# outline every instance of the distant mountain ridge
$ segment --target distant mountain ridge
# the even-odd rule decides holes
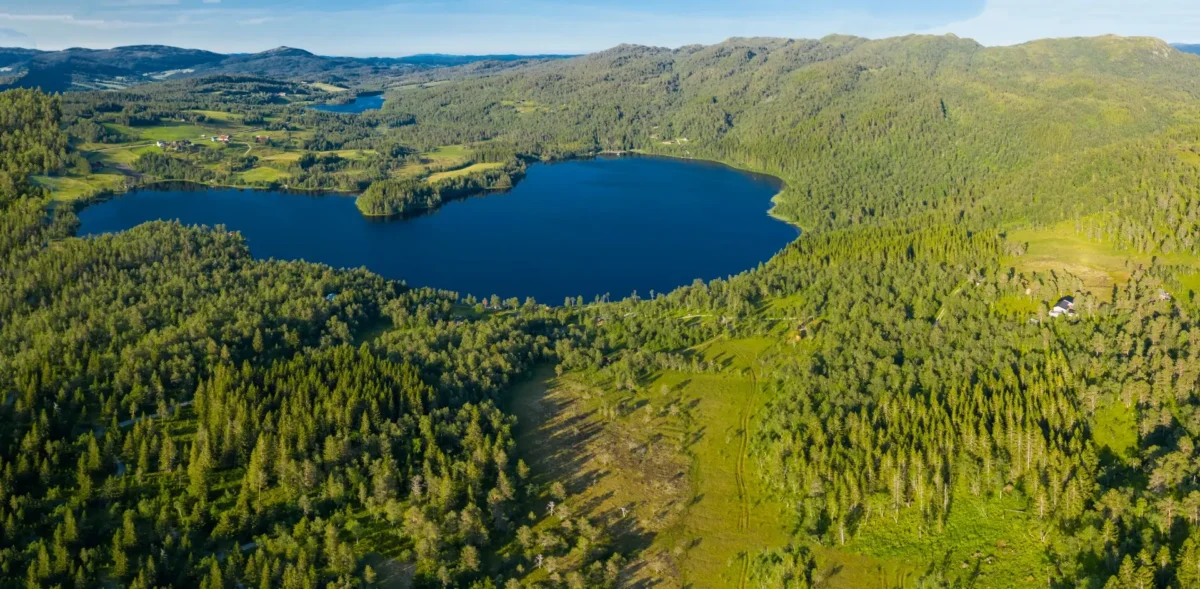
[[[1196,54],[1200,55],[1200,44],[1192,44],[1176,43],[1171,45],[1178,50],[1183,52]]]
[[[58,51],[44,51],[22,48],[0,48],[0,89],[15,87],[37,87],[50,92],[120,88],[142,83],[182,77],[215,74],[251,74],[283,79],[349,84],[374,76],[406,74],[434,68],[451,67],[491,61],[507,63],[567,57],[562,55],[463,55],[425,54],[395,58],[371,57],[364,58],[321,56],[302,49],[283,46],[253,54],[224,54],[201,50],[158,45],[135,45],[105,49],[70,48]]]

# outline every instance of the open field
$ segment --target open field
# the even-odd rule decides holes
[[[747,587],[748,559],[761,550],[786,547],[790,536],[789,527],[792,522],[783,505],[770,499],[760,487],[755,463],[749,455],[749,442],[757,428],[757,410],[766,400],[758,385],[757,358],[775,341],[763,338],[744,340],[716,340],[696,350],[709,362],[724,365],[720,375],[688,375],[667,373],[659,379],[664,382],[681,377],[681,403],[691,408],[693,442],[689,450],[693,463],[690,471],[693,494],[691,506],[671,535],[675,544],[688,546],[681,559],[685,581],[695,587]],[[657,381],[649,388],[660,386]]]
[[[425,152],[421,154],[422,159],[433,165],[452,165],[464,163],[471,157],[472,153],[470,149],[461,145],[451,145],[439,147],[429,152]]]
[[[395,177],[404,178],[411,178],[430,174],[432,170],[452,171],[467,165],[471,162],[473,152],[468,148],[460,144],[440,147],[420,154],[421,163],[411,163],[392,173]]]
[[[240,124],[242,119],[242,115],[222,111],[204,110],[196,110],[187,112],[203,115],[211,121],[220,121],[226,123]]]
[[[51,191],[54,198],[60,201],[72,201],[88,198],[104,191],[123,191],[127,177],[120,174],[100,173],[89,175],[85,177],[61,177],[39,176],[33,177],[34,183]]]
[[[1013,242],[1028,243],[1028,249],[1023,256],[1007,259],[1003,263],[1024,272],[1066,272],[1081,279],[1085,288],[1094,292],[1100,292],[1126,281],[1137,265],[1149,265],[1154,257],[1161,263],[1196,267],[1200,270],[1200,257],[1184,254],[1150,256],[1133,251],[1119,251],[1109,243],[1092,240],[1074,231],[1074,223],[1069,221],[1043,229],[1013,231],[1008,234],[1008,239]]]
[[[326,92],[337,93],[348,91],[348,89],[343,87],[321,82],[313,82],[308,84],[309,86]]]
[[[260,160],[276,162],[293,162],[298,161],[304,152],[300,151],[286,151],[269,154],[271,155],[260,156]]]
[[[260,182],[273,182],[282,180],[290,177],[290,174],[270,167],[260,166],[244,172],[240,173],[240,176],[243,181],[251,183]]]
[[[202,135],[210,135],[215,133],[224,132],[219,128],[180,122],[165,122],[158,125],[143,127],[131,127],[109,123],[105,125],[128,136],[150,141],[176,141],[186,139],[193,141],[199,141]]]
[[[493,169],[501,168],[505,164],[499,163],[478,163],[458,169],[431,174],[427,179],[431,183],[447,179],[464,176],[473,173]]]
[[[129,166],[142,154],[160,150],[152,144],[143,144],[139,143],[124,147],[111,147],[91,152],[87,154],[88,159],[95,164],[99,164],[103,167]]]

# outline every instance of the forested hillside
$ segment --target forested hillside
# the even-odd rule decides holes
[[[356,525],[383,528],[409,520],[411,533],[450,523],[457,531],[418,549],[423,575],[450,580],[461,574],[445,553],[487,546],[489,529],[503,530],[519,488],[515,461],[510,458],[510,421],[489,400],[511,375],[543,354],[537,328],[446,326],[453,296],[401,287],[362,271],[342,272],[309,264],[254,261],[241,237],[221,230],[197,230],[159,222],[106,239],[68,239],[74,220],[66,207],[47,220],[45,196],[25,178],[57,167],[66,153],[57,100],[26,90],[0,94],[3,227],[0,308],[0,390],[4,390],[0,495],[3,499],[0,570],[8,585],[90,587],[108,583],[136,586],[223,586],[238,583],[281,587],[352,586],[372,577],[340,532]],[[371,351],[349,346],[367,324],[389,316],[421,337],[422,353]]]
[[[832,36],[823,40],[735,39],[714,46],[667,49],[625,46],[580,58],[541,64],[528,70],[394,94],[387,107],[414,116],[419,124],[400,130],[400,136],[422,145],[496,139],[542,155],[628,149],[728,161],[780,175],[789,182],[776,211],[811,230],[889,223],[919,215],[934,223],[965,218],[978,227],[1020,222],[1044,223],[1118,209],[1120,219],[1095,219],[1095,231],[1145,251],[1193,249],[1195,230],[1184,213],[1194,207],[1194,163],[1186,153],[1197,140],[1193,105],[1200,88],[1194,73],[1200,60],[1153,39],[1106,38],[1040,41],[1015,47],[985,48],[972,41],[950,37],[913,37],[873,41]],[[1146,208],[1134,188],[1172,194],[1169,200]]]
[[[820,40],[744,39],[672,50],[632,46],[439,84],[394,89],[380,113],[335,116],[277,99],[304,87],[251,76],[219,77],[59,98],[22,90],[0,93],[0,284],[0,419],[0,573],[6,586],[387,587],[989,587],[1186,588],[1200,585],[1200,366],[1198,205],[1200,59],[1151,39],[1071,39],[992,49],[953,36],[869,40],[834,36]],[[364,213],[384,215],[431,207],[460,192],[517,182],[526,162],[590,155],[606,149],[715,159],[776,174],[788,182],[774,211],[805,229],[803,235],[758,269],[648,298],[545,305],[467,297],[307,263],[257,260],[237,233],[158,222],[106,237],[72,237],[77,220],[54,181],[96,176],[90,164],[124,165],[130,182],[168,178],[227,182],[268,167],[307,187],[361,189]],[[168,150],[131,140],[212,130],[271,135],[262,147]],[[472,174],[470,162],[495,164]]]
[[[344,84],[368,83],[377,86],[414,74],[480,63],[502,67],[534,60],[559,58],[563,56],[478,55],[470,56],[420,55],[395,58],[359,58],[319,56],[302,49],[282,47],[250,54],[227,55],[208,51],[157,45],[137,45],[103,49],[71,48],[58,51],[42,51],[18,48],[0,48],[0,67],[6,67],[7,74],[0,76],[0,89],[11,87],[36,88],[49,92],[122,88],[169,79],[216,75],[253,74],[287,80]]]

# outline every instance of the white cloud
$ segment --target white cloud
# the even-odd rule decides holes
[[[1194,0],[1161,0],[1147,1],[1115,0],[988,0],[986,7],[978,16],[937,28],[935,32],[951,32],[960,36],[972,38],[986,45],[1008,45],[1049,37],[1094,36],[1108,34],[1158,37],[1171,42],[1185,42],[1200,39],[1200,4]]]
[[[169,6],[178,5],[180,0],[114,0],[105,4],[105,6],[121,8],[126,7],[140,7],[163,6]]]
[[[202,0],[203,5],[204,4],[217,4],[221,3],[221,0]]]
[[[4,12],[0,12],[0,21],[24,22],[39,23],[55,23],[68,24],[82,26],[101,26],[108,22],[102,19],[76,19],[72,14],[17,14]]]

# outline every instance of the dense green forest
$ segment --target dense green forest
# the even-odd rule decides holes
[[[319,90],[253,76],[223,76],[56,97],[19,89],[0,93],[0,393],[0,573],[6,586],[351,587],[868,586],[977,587],[1182,588],[1200,586],[1200,392],[1200,328],[1194,324],[1200,190],[1200,59],[1151,39],[1073,39],[991,49],[953,36],[869,40],[832,36],[821,40],[744,39],[674,50],[625,46],[584,57],[460,75],[437,86],[392,88],[382,112],[338,116],[304,108]],[[773,212],[802,226],[805,234],[757,269],[642,300],[545,305],[473,298],[307,263],[255,260],[237,233],[158,222],[106,237],[76,238],[74,212],[53,182],[89,179],[119,165],[131,182],[165,179],[248,184],[267,167],[296,187],[360,191],[359,208],[374,216],[410,212],[479,190],[511,187],[529,162],[605,152],[627,150],[720,160],[777,175],[788,182]],[[567,423],[562,435],[606,439],[605,458],[552,457],[587,472],[586,484],[547,475],[546,457],[525,452],[516,389],[547,367],[596,421]],[[1019,230],[1111,248],[1116,278],[1098,286],[1075,272],[1035,268]],[[688,465],[647,483],[644,501],[600,515],[587,493],[614,477],[673,463]],[[677,521],[712,504],[703,478],[727,478],[740,533],[703,535]],[[244,145],[153,148],[130,139],[181,128],[192,136],[224,128],[252,139]],[[744,383],[750,402],[743,421],[725,430],[695,407]],[[735,469],[711,469],[704,443],[734,449],[744,440]],[[706,550],[722,555],[730,579],[701,576]],[[1054,318],[1050,308],[1063,296],[1073,297],[1073,313]],[[783,513],[770,533],[751,513]],[[677,395],[704,385],[693,405]],[[100,144],[130,151],[120,162]]]

